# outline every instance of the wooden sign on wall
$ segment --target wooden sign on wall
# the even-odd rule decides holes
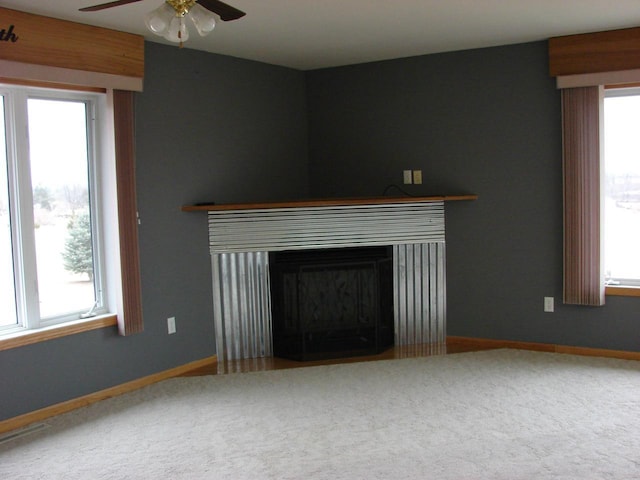
[[[142,36],[41,16],[0,7],[0,60],[94,72],[142,79],[144,75],[144,40]]]

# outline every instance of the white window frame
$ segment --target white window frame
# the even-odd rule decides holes
[[[109,312],[104,248],[104,220],[102,204],[107,197],[103,191],[99,176],[102,169],[100,152],[104,150],[102,134],[107,130],[104,125],[107,112],[105,94],[89,92],[9,85],[1,84],[0,94],[4,95],[7,154],[12,238],[14,249],[14,262],[16,301],[18,323],[0,328],[0,336],[27,330],[33,330],[87,318],[87,310],[42,319],[40,315],[38,300],[33,211],[33,201],[29,160],[29,143],[27,129],[27,99],[32,98],[85,102],[87,115],[87,130],[90,208],[94,259],[94,283],[97,294],[97,304],[90,314],[91,318]]]
[[[609,98],[631,96],[640,96],[640,87],[622,87],[618,88],[607,88],[604,92],[604,99]],[[606,286],[619,287],[640,287],[640,278],[623,278],[611,277],[613,278],[606,277],[605,282]],[[607,249],[606,243],[604,240],[605,232],[604,228],[601,234],[604,247],[605,257]],[[603,186],[606,173],[606,156],[603,162]],[[602,140],[605,143],[604,131],[603,129]],[[604,196],[604,188],[602,194]],[[604,198],[603,199],[603,205],[604,203]]]

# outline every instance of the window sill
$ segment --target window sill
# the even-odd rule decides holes
[[[616,286],[605,286],[605,294],[615,296],[629,296],[640,297],[640,287]]]
[[[66,336],[101,328],[117,326],[117,316],[112,314],[108,314],[85,320],[80,320],[35,330],[26,330],[10,334],[0,337],[0,351],[7,350]]]

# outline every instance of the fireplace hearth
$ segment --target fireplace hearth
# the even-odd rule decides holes
[[[269,266],[271,285],[273,351],[275,356],[302,361],[380,353],[394,344],[393,271],[393,249],[389,246],[283,251],[269,253]]]

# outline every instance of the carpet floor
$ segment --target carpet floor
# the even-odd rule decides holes
[[[47,420],[48,428],[0,444],[0,479],[15,479],[457,479],[640,479],[640,362],[504,349],[420,358],[401,359],[262,372],[172,379]]]

